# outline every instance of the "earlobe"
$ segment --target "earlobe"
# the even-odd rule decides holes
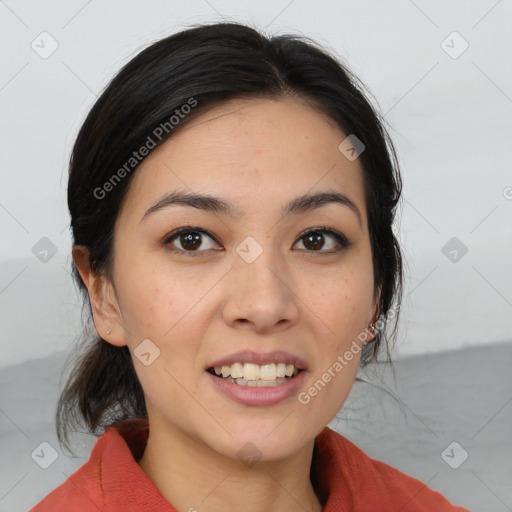
[[[78,271],[88,291],[91,307],[94,325],[100,337],[112,344],[118,346],[123,346],[127,344],[121,316],[119,310],[117,299],[112,283],[104,276],[98,274],[91,270],[89,260],[89,250],[84,246],[74,245],[72,251],[73,258]]]
[[[371,316],[371,320],[368,325],[368,328],[367,328],[370,332],[370,336],[366,339],[364,343],[368,343],[372,342],[375,338],[377,334],[378,326],[376,325],[379,319],[380,309],[379,305],[377,304],[375,305],[374,306],[373,313]]]

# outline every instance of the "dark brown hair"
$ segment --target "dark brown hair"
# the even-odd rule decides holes
[[[400,305],[402,290],[402,258],[400,248],[392,229],[396,209],[401,193],[401,180],[395,150],[382,120],[363,93],[366,88],[340,61],[308,38],[294,35],[265,36],[255,29],[238,23],[217,23],[194,26],[150,45],[126,64],[107,86],[88,114],[78,134],[70,159],[68,197],[73,243],[88,248],[91,271],[109,278],[112,270],[112,246],[115,222],[132,177],[143,158],[134,162],[133,152],[144,146],[157,147],[193,119],[227,100],[254,97],[276,99],[291,95],[303,99],[331,118],[344,133],[355,135],[366,147],[359,157],[364,173],[364,183],[375,280],[374,288],[381,319],[388,323],[386,316],[395,301]],[[84,299],[85,327],[79,342],[80,346],[58,404],[56,416],[58,440],[66,445],[71,428],[84,424],[89,432],[99,433],[107,426],[126,418],[143,418],[147,416],[143,391],[136,375],[128,347],[113,346],[98,336],[92,324],[91,307],[86,287],[72,261],[72,274]],[[392,333],[380,328],[372,342],[365,345],[361,358],[362,366],[376,357],[383,339],[387,348],[396,331],[398,315],[396,311]],[[177,124],[171,117],[180,116]]]

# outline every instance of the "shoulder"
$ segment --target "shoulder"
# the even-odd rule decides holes
[[[108,483],[108,467],[112,460],[118,460],[121,465],[125,465],[129,457],[129,448],[123,438],[116,429],[108,429],[105,433],[98,438],[92,450],[88,461],[75,471],[67,480],[41,500],[30,512],[57,512],[63,510],[80,510],[80,512],[98,512],[98,510],[105,510],[106,501],[105,488]]]
[[[137,461],[144,450],[148,434],[148,424],[146,420],[133,419],[120,422],[110,428],[96,441],[88,461],[73,474],[60,486],[49,494],[29,512],[68,512],[72,511],[87,512],[130,510],[134,512],[140,512],[148,510],[171,512],[176,512],[165,500],[139,466]]]
[[[51,492],[28,512],[58,512],[69,511],[92,512],[98,512],[98,510],[104,510],[104,505],[100,495],[97,490],[85,489],[83,488],[87,482],[81,474],[81,469],[71,476],[62,484]]]
[[[430,512],[434,510],[438,512],[469,512],[465,508],[454,506],[439,493],[431,489],[424,483],[403,473],[387,464],[371,458],[357,446],[341,435],[326,427],[316,439],[317,465],[320,458],[322,463],[318,468],[320,478],[324,480],[323,485],[329,488],[326,492],[331,496],[346,502],[348,496],[352,504],[352,509],[364,511],[378,510],[399,510],[403,512]],[[330,468],[322,471],[321,466]]]
[[[104,509],[104,502],[102,490],[102,453],[112,441],[110,434],[104,434],[96,442],[90,457],[88,461],[80,467],[77,471],[67,478],[65,482],[51,492],[34,507],[29,512],[57,512],[67,510],[86,512],[97,512]]]

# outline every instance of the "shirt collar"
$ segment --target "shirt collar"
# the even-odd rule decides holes
[[[101,482],[106,509],[128,509],[134,512],[147,511],[150,504],[153,512],[176,512],[175,508],[167,502],[153,483],[136,462],[143,456],[149,432],[149,425],[146,419],[127,419],[107,428],[106,432],[98,441],[91,454],[91,462],[95,461],[101,465]],[[336,443],[336,438],[341,436],[326,426],[315,439],[315,443],[311,468],[311,481],[324,507],[323,512],[340,511],[339,504],[346,504],[346,494],[343,490],[344,482],[339,460],[339,443]]]

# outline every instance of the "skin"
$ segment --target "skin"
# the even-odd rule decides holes
[[[88,267],[86,248],[75,245],[72,254],[90,293],[95,327],[105,340],[117,346],[128,345],[146,398],[150,428],[148,444],[139,465],[168,501],[179,511],[195,510],[211,512],[239,509],[242,503],[245,512],[297,511],[297,502],[307,511],[320,511],[322,506],[309,479],[314,439],[339,411],[353,385],[360,359],[358,354],[305,406],[295,396],[271,406],[246,406],[231,400],[213,386],[204,370],[211,362],[245,348],[259,351],[284,350],[302,357],[309,365],[302,391],[307,390],[350,346],[377,316],[362,169],[358,160],[350,161],[337,149],[346,136],[330,119],[299,99],[288,98],[280,100],[257,99],[229,101],[192,121],[149,155],[135,173],[115,226],[113,281],[94,275]],[[170,206],[141,218],[166,192],[178,191],[215,195],[241,209],[241,216],[232,217],[187,206]],[[361,219],[347,206],[330,203],[310,211],[282,216],[279,210],[297,196],[330,191],[346,194],[356,205]],[[178,237],[164,245],[169,233],[186,225],[207,230],[215,239],[204,235],[196,257],[185,252]],[[312,249],[301,235],[304,230],[326,226],[344,234],[352,244],[336,252],[339,245],[329,234]],[[250,265],[235,252],[236,247],[250,235],[264,250]],[[160,349],[160,355],[146,367],[132,353],[147,337]],[[261,460],[250,468],[239,460],[237,452],[249,441],[261,452]]]

